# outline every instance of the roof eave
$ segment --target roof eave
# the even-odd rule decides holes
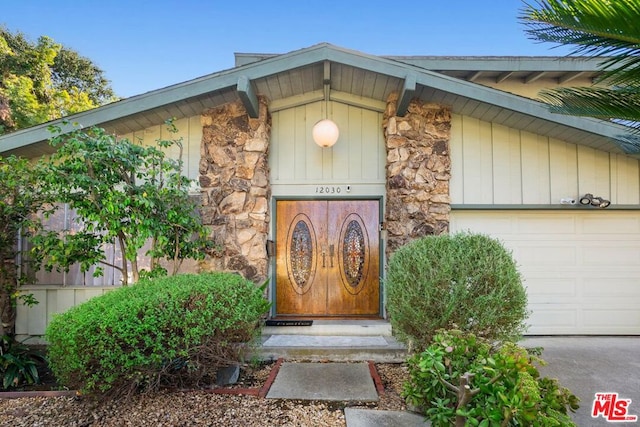
[[[107,123],[214,91],[237,87],[240,78],[251,80],[325,61],[334,62],[406,80],[414,80],[418,84],[510,110],[552,123],[601,136],[616,141],[628,135],[623,126],[593,119],[562,115],[551,113],[545,104],[474,83],[448,76],[407,63],[336,47],[325,43],[314,46],[216,73],[136,96],[48,123],[22,130],[0,137],[0,153],[12,151],[47,140],[51,135],[48,129],[50,125],[61,126],[65,131],[71,129],[73,123],[79,123],[86,127]],[[618,144],[622,152],[628,153],[629,147]]]

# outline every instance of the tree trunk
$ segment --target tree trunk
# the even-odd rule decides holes
[[[122,286],[128,286],[128,261],[126,257],[126,248],[125,239],[121,232],[119,233],[118,238],[121,253],[122,261],[122,270],[121,268],[122,276]]]
[[[457,399],[458,401],[456,409],[463,409],[475,394],[477,394],[477,391],[471,390],[470,383],[474,375],[467,372],[460,377],[457,393]],[[466,423],[466,417],[461,415],[456,415],[455,427],[464,427]]]
[[[15,264],[13,260],[3,259],[0,268],[0,336],[9,335],[13,336],[15,332],[16,309],[15,307],[14,296],[17,290]]]
[[[12,130],[14,126],[14,123],[11,117],[11,111],[8,99],[0,94],[0,125],[5,127],[5,130]]]

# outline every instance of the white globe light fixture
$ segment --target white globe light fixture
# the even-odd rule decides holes
[[[324,119],[317,122],[314,126],[312,130],[312,136],[315,143],[321,147],[326,148],[333,146],[337,141],[339,137],[339,130],[336,124],[332,120],[328,119]]]

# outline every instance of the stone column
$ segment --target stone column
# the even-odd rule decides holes
[[[386,173],[387,181],[386,227],[387,231],[387,256],[394,252],[397,248],[414,239],[428,235],[439,235],[449,231],[450,198],[449,189],[451,163],[449,146],[451,119],[450,109],[437,104],[423,102],[417,99],[412,100],[404,117],[396,117],[398,94],[393,94],[388,98],[383,124],[386,143],[387,159]]]
[[[200,181],[202,196],[202,216],[204,224],[210,229],[210,235],[216,246],[201,266],[202,271],[234,271],[255,282],[263,282],[267,276],[268,262],[266,247],[270,217],[269,197],[270,193],[268,155],[271,121],[266,100],[261,98],[258,119],[250,118],[240,101],[205,111],[201,117],[203,129],[200,166]]]

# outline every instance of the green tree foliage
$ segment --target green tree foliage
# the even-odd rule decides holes
[[[54,60],[52,71],[52,81],[55,86],[70,93],[75,92],[83,93],[96,105],[102,105],[114,101],[116,97],[111,87],[109,82],[104,75],[104,72],[89,59],[80,55],[78,52],[62,46]]]
[[[203,258],[207,242],[205,229],[201,223],[195,202],[190,199],[188,191],[191,181],[182,175],[182,160],[167,158],[164,149],[173,146],[183,147],[181,139],[158,140],[156,146],[148,146],[118,138],[96,127],[64,134],[57,128],[53,127],[56,136],[51,141],[56,150],[49,164],[52,188],[58,201],[69,204],[81,219],[84,231],[62,234],[57,229],[34,239],[33,255],[48,254],[43,260],[46,269],[61,268],[68,269],[71,264],[79,262],[83,271],[97,264],[108,265],[118,269],[122,273],[123,285],[140,278],[139,256],[144,245],[151,241],[151,249],[146,253],[152,257],[152,270],[146,274],[165,274],[159,262],[162,258],[170,261],[174,275],[185,258]],[[123,256],[119,264],[109,264],[104,253],[104,244],[117,244]],[[174,134],[178,131],[170,120],[168,130]],[[95,274],[103,273],[99,267]]]
[[[39,233],[41,229],[41,225],[37,218],[32,215],[36,212],[51,212],[51,197],[43,186],[48,182],[46,176],[46,168],[42,162],[32,163],[25,159],[12,156],[7,158],[0,157],[0,311],[0,337],[13,332],[15,321],[15,308],[17,300],[21,297],[19,287],[28,279],[23,275],[19,275],[19,265],[16,261],[20,253],[19,236],[33,236]],[[27,295],[21,295],[25,303],[32,303],[36,302]]]
[[[71,50],[56,43],[49,37],[42,36],[35,42],[30,41],[21,33],[13,33],[0,26],[0,134],[31,126],[96,107],[116,99],[102,71],[88,59]]]
[[[601,68],[604,72],[597,86],[587,87],[560,88],[555,90],[546,90],[541,93],[542,100],[550,103],[554,112],[605,119],[617,119],[630,125],[636,132],[640,132],[640,58],[640,0],[541,0],[531,4],[526,3],[519,20],[526,26],[526,31],[531,38],[539,41],[574,46],[572,54],[603,57]]]
[[[244,345],[259,335],[261,318],[267,313],[270,305],[263,297],[264,287],[260,287],[234,273],[208,273],[199,275],[183,275],[145,280],[134,286],[120,288],[90,300],[54,318],[46,330],[50,365],[59,381],[66,386],[78,389],[87,394],[121,396],[136,392],[153,391],[162,386],[188,386],[209,385],[213,383],[219,367],[242,362]]]

